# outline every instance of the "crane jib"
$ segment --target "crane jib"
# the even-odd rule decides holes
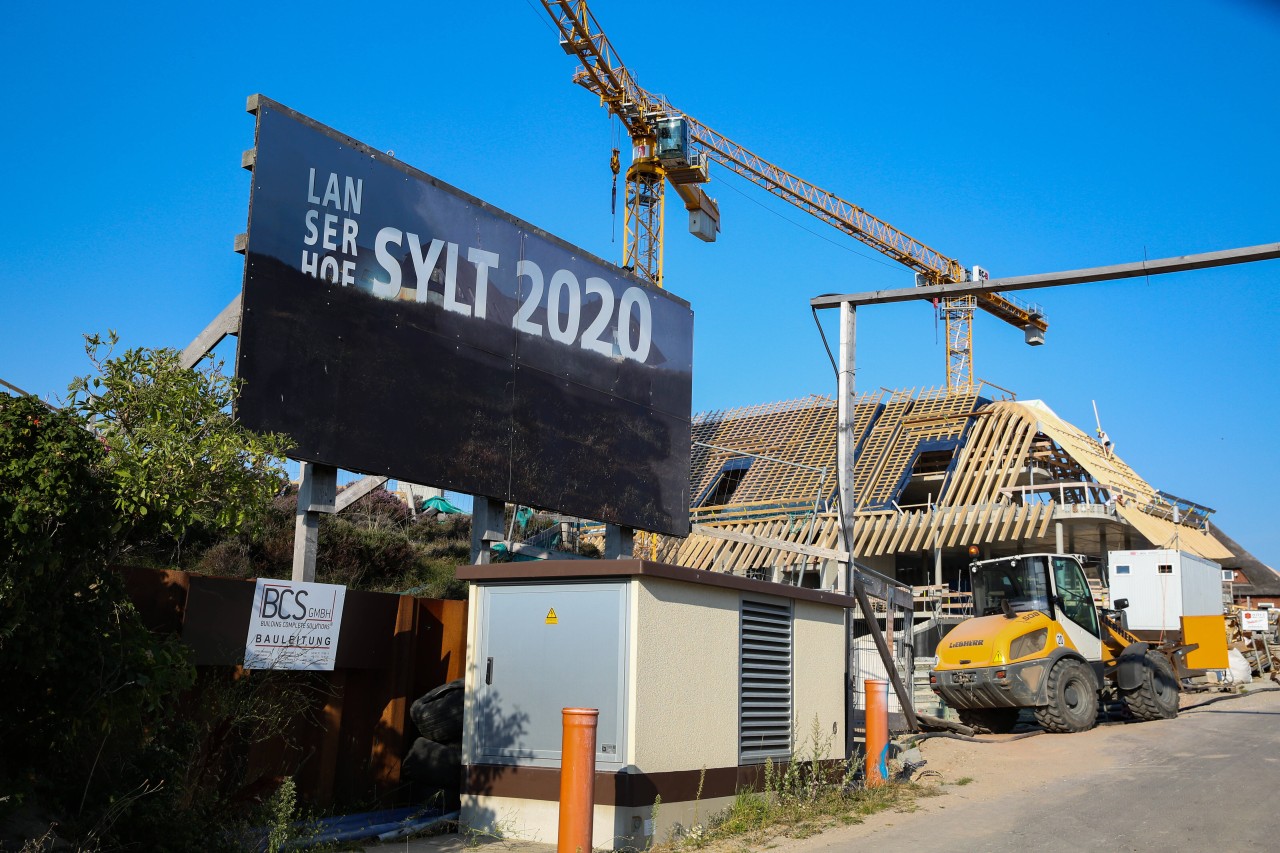
[[[660,121],[679,118],[689,125],[693,144],[703,149],[702,153],[755,184],[916,272],[923,286],[965,283],[970,277],[962,264],[914,239],[856,205],[795,176],[674,109],[666,98],[641,88],[623,63],[584,0],[541,0],[559,32],[562,49],[579,58],[584,66],[575,73],[572,81],[597,95],[610,113],[622,121],[636,144],[638,170],[661,184],[663,173],[648,149]],[[1026,306],[993,292],[972,297],[942,298],[947,329],[948,388],[970,388],[973,383],[971,348],[972,311],[975,306],[1027,332],[1027,344],[1042,343],[1047,324],[1040,306]],[[660,215],[636,257],[636,242],[624,241],[625,262],[656,282],[662,281],[662,228]],[[649,186],[643,193],[638,189],[628,197],[628,221],[640,221],[633,207],[645,199],[661,198],[661,191]],[[708,242],[719,228],[718,207],[713,228],[691,226],[690,230]],[[689,178],[678,173],[668,176],[677,187]],[[705,160],[699,180],[706,181]]]

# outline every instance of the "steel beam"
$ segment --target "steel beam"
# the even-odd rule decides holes
[[[1269,243],[1256,246],[1138,262],[976,282],[903,288],[839,295],[824,295],[811,299],[810,304],[815,309],[835,308],[843,304],[865,305],[901,302],[1002,291],[1016,291],[1163,274],[1267,260],[1280,259],[1280,243]]]
[[[0,378],[0,385],[21,397],[30,396],[36,399],[52,411],[59,411],[58,407],[53,405],[46,400],[42,400],[34,395]],[[86,427],[92,431],[92,428]]]

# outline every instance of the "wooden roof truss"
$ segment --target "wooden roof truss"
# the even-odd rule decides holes
[[[860,397],[855,405],[855,434],[859,436],[855,476],[857,503],[854,554],[869,556],[1021,541],[1047,536],[1058,506],[1093,504],[1125,520],[1157,547],[1179,547],[1212,559],[1224,559],[1231,553],[1203,529],[1206,509],[1198,505],[1183,523],[1174,524],[1167,509],[1170,503],[1118,457],[1039,402],[985,401],[972,394],[948,395],[942,388],[922,392],[902,391]],[[767,576],[823,566],[841,546],[838,515],[815,497],[820,473],[759,460],[754,462],[727,506],[694,508],[694,531],[688,538],[650,537],[645,555],[689,567]],[[810,397],[784,403],[697,416],[693,424],[694,439],[745,453],[762,453],[829,470],[825,491],[834,492],[836,405],[830,397]],[[955,440],[955,454],[937,499],[922,507],[904,508],[893,504],[910,477],[922,443]],[[690,494],[703,495],[731,454],[694,445]]]

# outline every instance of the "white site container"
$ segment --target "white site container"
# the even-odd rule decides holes
[[[1190,553],[1173,550],[1138,550],[1134,551],[1110,551],[1108,557],[1110,594],[1111,602],[1127,597],[1129,605],[1126,611],[1129,629],[1137,631],[1180,631],[1180,617],[1221,615],[1222,611],[1222,572],[1219,564]]]

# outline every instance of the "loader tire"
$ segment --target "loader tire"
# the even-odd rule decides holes
[[[973,729],[976,734],[1001,734],[1010,732],[1017,724],[1019,717],[1019,708],[982,708],[980,709],[956,709],[961,723]]]
[[[1087,731],[1095,725],[1098,712],[1098,692],[1096,680],[1092,671],[1083,661],[1073,658],[1062,658],[1051,668],[1046,686],[1049,704],[1035,709],[1036,720],[1046,731],[1056,733],[1073,733]]]
[[[1121,692],[1121,698],[1127,710],[1139,720],[1150,721],[1161,719],[1171,719],[1177,716],[1179,708],[1179,688],[1177,678],[1172,666],[1166,657],[1158,652],[1148,651],[1143,658],[1144,670],[1141,684],[1135,689]]]

